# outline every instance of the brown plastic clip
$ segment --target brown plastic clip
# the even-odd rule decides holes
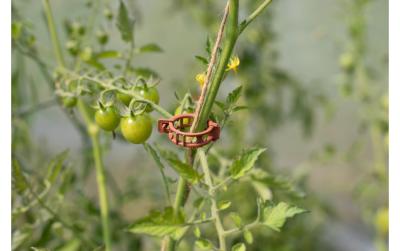
[[[167,133],[170,140],[175,144],[179,146],[190,148],[197,148],[205,145],[211,142],[219,139],[220,133],[220,128],[218,124],[210,120],[207,121],[207,127],[204,131],[198,132],[193,133],[189,132],[191,126],[193,122],[194,116],[193,114],[180,114],[173,117],[169,119],[158,119],[158,131],[161,133]]]

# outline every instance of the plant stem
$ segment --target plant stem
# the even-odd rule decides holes
[[[43,4],[45,13],[47,20],[49,31],[51,38],[52,43],[57,62],[60,67],[65,67],[65,62],[62,53],[60,43],[55,26],[55,24],[49,0],[43,0]]]
[[[259,7],[244,20],[241,24],[238,32],[239,34],[243,32],[243,31],[257,16],[261,14],[261,12],[273,1],[271,0],[265,0]]]
[[[98,137],[99,129],[97,125],[91,122],[91,118],[84,103],[80,99],[78,102],[78,106],[85,121],[91,140],[94,160],[95,164],[96,172],[96,177],[98,189],[98,193],[100,206],[101,218],[102,225],[103,239],[105,246],[105,251],[111,251],[111,236],[109,222],[109,217],[108,198],[107,191],[105,170],[102,159],[101,146],[100,146]]]
[[[198,131],[203,129],[207,121],[213,105],[225,72],[226,66],[229,60],[236,42],[238,34],[238,0],[230,0],[229,5],[229,13],[227,23],[225,40],[223,49],[214,74],[213,73],[212,81],[207,92],[203,103],[197,105],[201,105],[198,115],[198,125],[194,131]]]
[[[203,170],[205,181],[209,189],[209,193],[211,201],[211,213],[212,217],[215,219],[215,226],[217,231],[219,243],[219,250],[226,251],[226,242],[224,233],[225,233],[220,216],[219,217],[219,212],[216,199],[216,195],[209,168],[208,165],[206,156],[203,150],[201,148],[198,152],[199,157],[201,165]]]
[[[109,212],[108,205],[108,200],[106,188],[106,178],[103,164],[101,154],[101,149],[100,145],[98,141],[98,133],[99,129],[96,125],[92,123],[92,120],[83,102],[79,100],[78,104],[78,108],[85,122],[88,132],[90,136],[93,150],[93,157],[95,161],[96,174],[100,205],[101,217],[103,232],[103,240],[105,244],[105,251],[111,251],[111,237],[109,229],[109,220],[108,216]],[[55,26],[52,12],[51,7],[48,0],[43,0],[44,9],[47,19],[49,30],[54,51],[56,55],[57,61],[59,67],[65,68],[65,63],[63,57],[59,40],[57,34]]]
[[[196,126],[192,131],[197,131],[203,128],[210,114],[212,106],[214,102],[229,59],[236,41],[237,35],[238,6],[238,0],[229,0],[229,11],[227,27],[227,34],[224,48],[213,77],[210,87],[201,103],[197,104],[198,113]],[[185,204],[188,192],[184,194],[184,192],[188,186],[187,182],[180,176],[178,186],[178,191],[175,198],[174,211],[176,212]],[[193,167],[193,162],[195,155],[195,151],[190,149],[187,151],[188,159],[187,164]],[[168,251],[174,251],[176,242],[170,237],[168,244]]]

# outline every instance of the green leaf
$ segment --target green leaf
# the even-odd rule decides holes
[[[68,155],[69,151],[67,150],[65,150],[52,159],[47,168],[47,173],[46,180],[50,185],[54,183],[60,173],[63,166],[65,160]]]
[[[208,55],[211,56],[211,52],[212,48],[211,49],[212,43],[211,39],[208,35],[206,41],[206,45],[205,49]]]
[[[108,51],[103,51],[99,53],[97,53],[95,57],[99,59],[110,58],[119,58],[121,57],[121,53],[119,51],[111,50],[106,50]]]
[[[243,233],[243,236],[245,240],[248,244],[252,244],[253,242],[253,236],[251,232],[247,229],[245,229]]]
[[[176,215],[174,215],[174,210],[170,207],[166,207],[163,212],[154,211],[148,216],[138,220],[132,224],[128,227],[128,231],[138,234],[145,234],[157,237],[171,236],[173,237],[180,234],[181,230],[185,227],[183,212],[180,212]]]
[[[206,65],[208,65],[208,60],[205,58],[201,56],[197,55],[194,57],[202,63]]]
[[[56,250],[59,251],[74,251],[79,250],[79,249],[81,245],[81,241],[78,239],[72,239],[72,240],[68,242],[61,247]]]
[[[147,79],[151,77],[155,77],[156,78],[158,77],[158,73],[151,69],[146,67],[136,67],[131,69],[134,73]]]
[[[134,21],[129,15],[128,11],[123,1],[121,0],[120,1],[119,11],[118,14],[117,21],[116,25],[120,32],[122,40],[126,42],[130,42],[133,41],[133,37]]]
[[[231,203],[232,202],[228,201],[225,200],[223,201],[218,202],[218,205],[217,206],[219,210],[224,210],[230,207]]]
[[[11,35],[12,33],[12,39],[17,40],[19,39],[22,33],[23,24],[21,22],[15,21],[17,22],[12,22]]]
[[[238,213],[234,212],[230,214],[229,217],[231,218],[234,223],[236,227],[241,228],[243,226],[241,217],[240,217]]]
[[[189,165],[181,161],[175,153],[169,151],[161,150],[160,153],[161,155],[170,165],[179,175],[190,182],[194,184],[200,181],[202,177],[198,172]]]
[[[260,148],[256,148],[245,151],[241,154],[238,159],[235,160],[232,164],[230,168],[230,172],[233,179],[237,179],[241,177],[247,172],[251,169],[252,169],[254,165],[260,154],[264,152],[267,149],[263,148],[259,149]]]
[[[269,200],[271,193],[271,189],[276,190],[280,190],[295,198],[302,198],[305,196],[304,192],[299,189],[286,177],[278,175],[274,175],[269,173],[264,170],[258,169],[253,169],[250,176],[252,181],[252,185],[264,200]]]
[[[244,243],[238,243],[234,245],[231,250],[234,251],[245,251],[246,249],[246,247]]]
[[[27,188],[27,184],[26,179],[23,173],[20,165],[17,159],[13,158],[12,163],[12,183],[13,189],[14,189],[20,194],[24,192]]]
[[[163,52],[163,50],[158,45],[153,43],[148,43],[150,44],[147,44],[139,48],[139,52],[141,53],[150,52]]]
[[[196,239],[195,246],[198,248],[204,250],[212,250],[213,245],[212,244],[209,240],[205,239],[198,239],[197,241]]]
[[[221,109],[223,112],[225,109],[225,104],[224,103],[219,101],[215,101],[214,104],[218,106],[217,107]]]
[[[235,108],[234,106],[232,110],[235,112],[242,110],[245,110],[249,108],[246,106],[235,106]]]
[[[242,86],[240,86],[236,88],[231,92],[229,93],[226,99],[226,104],[227,102],[228,106],[230,106],[236,103],[238,100],[241,94],[242,88]]]
[[[254,181],[251,182],[251,184],[261,198],[265,201],[272,199],[272,192],[267,185],[259,181],[254,180]]]
[[[284,202],[280,202],[278,205],[274,205],[271,203],[272,204],[266,206],[263,210],[262,219],[262,223],[267,226],[276,231],[280,232],[281,229],[284,225],[287,219],[294,217],[296,215],[301,214],[307,212],[307,211],[301,208],[294,206],[292,206]]]

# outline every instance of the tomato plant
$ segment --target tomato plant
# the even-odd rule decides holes
[[[68,16],[66,20],[58,20],[59,12],[54,13],[50,0],[43,0],[42,5],[49,36],[34,36],[38,23],[33,24],[20,14],[21,4],[13,3],[12,41],[17,65],[13,73],[13,191],[13,250],[46,248],[52,250],[280,250],[331,250],[321,233],[330,222],[337,220],[331,201],[325,202],[308,183],[308,177],[314,169],[342,154],[329,142],[315,150],[310,158],[294,166],[293,171],[282,170],[276,165],[273,133],[289,124],[303,131],[304,136],[311,137],[322,110],[327,117],[331,116],[333,100],[322,88],[305,85],[279,63],[275,41],[274,18],[270,0],[248,1],[228,0],[225,7],[211,1],[172,1],[186,17],[195,20],[207,34],[199,34],[205,41],[202,52],[198,52],[183,74],[189,79],[169,80],[152,68],[164,57],[172,62],[170,51],[162,55],[164,40],[159,40],[160,45],[146,40],[136,28],[149,22],[147,15],[143,20],[135,3],[90,0],[78,6],[86,13]],[[355,192],[363,206],[363,216],[376,232],[376,240],[383,251],[386,247],[388,214],[385,191],[378,187],[387,184],[386,162],[383,157],[387,151],[387,99],[383,90],[373,91],[371,83],[374,78],[367,73],[363,39],[366,24],[362,14],[368,1],[356,1],[350,11],[351,21],[349,25],[350,45],[339,59],[344,81],[343,94],[364,107],[360,131],[367,130],[375,150],[373,174],[364,176]],[[30,134],[31,115],[56,104],[76,131],[81,143],[78,150],[63,151],[49,160],[48,154],[31,142],[37,142]],[[193,114],[193,122],[186,117],[182,122],[191,126],[181,130],[187,133],[198,133],[204,131],[209,120],[219,125],[221,132],[220,139],[197,149],[173,145],[166,135],[153,132],[157,119],[166,119],[185,113]],[[46,83],[50,99],[38,104],[37,89],[33,84],[28,89],[23,84],[31,77],[24,64],[32,64],[40,70],[40,83]],[[123,156],[132,156],[127,168],[122,171],[111,160]],[[95,191],[83,189],[94,183],[98,186]],[[179,48],[185,37],[174,37]],[[118,173],[124,180],[115,180]],[[374,110],[378,116],[368,116]],[[379,194],[380,202],[373,198]],[[190,137],[182,140],[196,141]]]

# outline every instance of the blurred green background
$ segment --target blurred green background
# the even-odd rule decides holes
[[[381,236],[375,219],[378,211],[387,206],[387,180],[377,175],[377,165],[386,170],[387,151],[385,144],[387,129],[379,129],[376,137],[373,129],[387,122],[385,100],[387,89],[388,25],[388,0],[339,0],[333,1],[307,0],[301,1],[275,0],[239,41],[236,52],[241,60],[238,75],[225,81],[220,92],[222,98],[239,84],[244,86],[246,95],[243,100],[250,108],[233,117],[238,123],[230,126],[223,135],[220,147],[227,151],[255,143],[267,147],[267,158],[264,162],[268,170],[292,177],[306,193],[304,207],[310,209],[311,213],[295,224],[297,230],[288,225],[281,239],[265,239],[268,244],[279,242],[270,248],[262,242],[253,244],[250,250],[323,250],[354,251],[385,250],[386,236]],[[193,56],[203,53],[207,34],[215,34],[224,1],[154,0],[125,1],[136,18],[135,43],[139,45],[154,41],[162,47],[164,53],[140,55],[134,58],[134,64],[149,67],[156,71],[162,80],[159,86],[161,97],[160,104],[172,111],[177,104],[174,100],[174,90],[183,93],[188,90],[196,90],[197,84],[193,76],[205,69]],[[157,168],[146,155],[142,147],[131,145],[105,137],[105,165],[116,186],[128,198],[116,209],[117,202],[111,206],[123,223],[129,223],[159,205],[163,193]],[[83,158],[79,135],[60,108],[54,105],[13,121],[13,154],[21,154],[32,170],[38,169],[53,156],[68,148],[72,170],[82,171]],[[34,62],[13,51],[13,71],[20,69],[19,87],[13,87],[13,114],[47,100],[53,96]],[[40,1],[12,0],[20,19],[27,21],[36,38],[37,50],[49,66],[55,63]],[[82,0],[53,0],[52,4],[60,36],[64,45],[67,37],[62,30],[64,19],[85,22],[90,13]],[[94,173],[90,170],[85,182],[77,182],[71,194],[81,193],[96,202],[96,188]],[[103,22],[100,16],[96,24],[108,32],[110,37],[109,48],[125,48],[116,29]],[[343,62],[343,54],[354,52],[354,69],[349,70]],[[244,8],[240,16],[244,18],[258,1],[240,1]],[[19,251],[41,238],[35,235],[14,248]],[[24,221],[13,221],[13,231],[23,227]],[[150,142],[157,142],[162,137],[154,130]],[[141,250],[153,250],[146,237]],[[119,1],[105,1],[115,11]],[[355,21],[361,31],[352,32]],[[122,245],[119,250],[137,250]],[[245,188],[240,188],[239,193],[251,193]],[[27,133],[29,140],[17,135]],[[356,50],[360,46],[359,37],[362,41],[362,50]],[[292,245],[281,245],[286,240]],[[172,171],[168,170],[168,175],[175,176]],[[52,243],[43,239],[42,244]]]

